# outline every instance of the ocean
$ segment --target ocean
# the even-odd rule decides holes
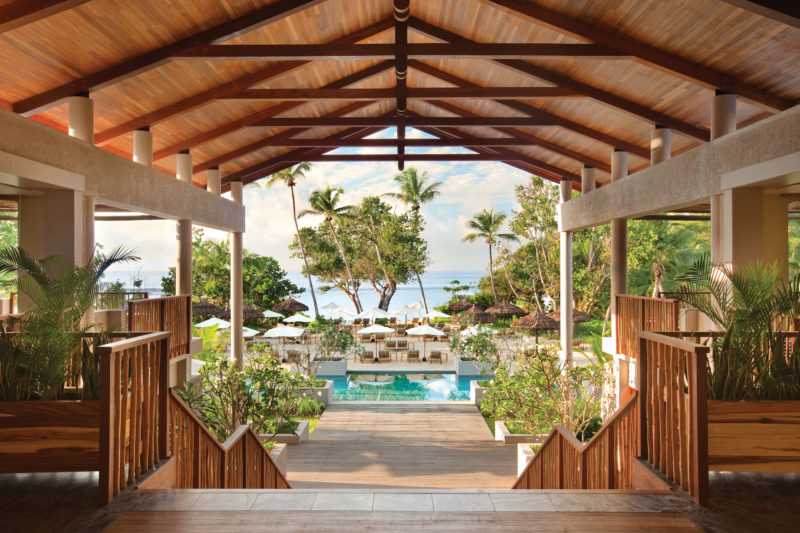
[[[454,280],[458,280],[461,284],[473,286],[473,293],[479,281],[486,273],[482,271],[436,271],[425,273],[422,277],[423,284],[429,308],[448,302],[451,296],[443,289]],[[141,290],[149,293],[150,297],[157,297],[161,295],[161,277],[166,275],[167,271],[133,271],[115,270],[106,273],[103,281],[112,282],[119,280],[129,291],[133,286],[134,279],[142,279]],[[399,286],[392,299],[389,307],[392,309],[413,303],[421,299],[419,288],[415,278],[410,283]],[[332,302],[348,309],[353,309],[353,304],[341,291],[334,289],[323,294],[319,289],[323,284],[317,277],[312,277],[319,307]],[[312,308],[312,303],[305,275],[293,272],[286,274],[288,278],[299,287],[307,289],[295,299],[297,299]],[[378,305],[379,297],[368,283],[361,287],[359,294],[362,304],[366,308]]]

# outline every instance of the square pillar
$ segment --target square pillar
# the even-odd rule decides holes
[[[231,291],[230,295],[231,325],[231,354],[238,367],[243,367],[244,359],[243,318],[243,245],[241,232],[233,232],[231,240]],[[233,181],[230,185],[231,196],[232,202],[243,203],[243,184],[239,181]]]
[[[611,219],[611,288],[610,293],[611,327],[612,338],[616,339],[617,312],[616,305],[616,295],[627,293],[627,219]],[[619,150],[615,148],[612,154],[611,169],[611,182],[626,178],[628,174],[628,163],[627,152]]]
[[[560,338],[561,350],[560,355],[562,363],[567,368],[571,368],[573,364],[573,262],[572,243],[573,237],[572,232],[560,231]],[[563,178],[560,183],[560,191],[562,204],[572,199],[572,181]]]

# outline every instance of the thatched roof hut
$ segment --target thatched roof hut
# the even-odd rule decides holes
[[[252,307],[244,306],[243,311],[243,319],[247,320],[250,319],[258,319],[263,318],[263,313],[256,308]],[[220,315],[221,318],[228,320],[230,320],[231,316],[231,310],[224,310]]]
[[[209,302],[205,301],[200,301],[192,304],[192,315],[197,316],[218,316],[224,311],[221,308]]]
[[[559,329],[559,323],[553,319],[537,310],[534,312],[529,314],[524,317],[519,319],[512,323],[511,327],[515,328],[531,330],[535,332],[535,339],[537,345],[538,343],[539,335],[539,331],[551,330],[555,330]]]
[[[462,299],[448,306],[448,312],[452,314],[453,313],[457,313],[466,311],[475,305],[466,298],[462,298]]]
[[[583,312],[579,311],[573,309],[573,323],[584,323],[590,321],[591,317],[587,314]],[[560,315],[560,310],[556,310],[546,315],[560,323],[561,316]]]
[[[460,315],[460,323],[490,323],[495,321],[495,317],[487,313],[477,305],[474,305]]]
[[[294,313],[308,311],[309,307],[293,298],[289,297],[275,306],[273,307],[273,311],[284,313]]]
[[[488,313],[501,318],[516,316],[523,316],[527,314],[523,309],[509,302],[502,302],[486,309],[486,313]]]

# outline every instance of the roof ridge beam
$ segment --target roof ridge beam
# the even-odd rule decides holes
[[[539,86],[535,87],[511,87],[489,87],[455,88],[439,87],[407,88],[406,93],[407,98],[422,99],[437,98],[460,99],[493,98],[572,98],[586,96],[568,88]],[[289,88],[291,89],[249,89],[233,92],[220,99],[265,100],[360,100],[394,99],[397,91],[393,88],[331,89]]]
[[[74,94],[98,89],[154,68],[166,62],[175,55],[200,45],[209,45],[224,41],[284,18],[320,3],[325,0],[279,0],[279,1],[213,27],[110,66],[78,79],[24,99],[14,104],[13,111],[25,115],[36,113],[54,105]]]

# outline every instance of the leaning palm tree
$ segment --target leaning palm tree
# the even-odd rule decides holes
[[[295,226],[297,238],[305,267],[306,272],[315,314],[315,316],[319,316],[319,311],[305,250],[301,237],[297,220],[298,216],[296,210],[294,188],[298,180],[304,179],[311,166],[309,162],[304,162],[292,167],[287,168],[271,175],[266,182],[266,189],[277,183],[285,184],[289,188],[291,197],[293,220]]]
[[[395,176],[395,180],[400,186],[400,193],[387,193],[384,195],[400,200],[410,207],[415,225],[418,227],[420,220],[420,216],[419,212],[421,204],[430,202],[442,192],[438,189],[442,182],[437,181],[429,184],[424,183],[427,175],[424,171],[420,175],[416,169],[412,167]],[[420,273],[421,268],[414,270],[416,275],[426,313],[428,312],[428,308]]]
[[[517,236],[512,233],[501,233],[500,230],[507,217],[504,213],[496,213],[492,210],[485,210],[475,215],[467,224],[468,229],[473,230],[461,239],[465,242],[471,242],[482,238],[489,246],[489,271],[492,290],[495,304],[499,303],[498,302],[493,273],[493,246],[497,244],[499,240],[512,241],[517,241]]]
[[[356,309],[359,313],[363,310],[361,304],[356,285],[350,266],[341,243],[333,225],[334,219],[338,222],[346,218],[353,210],[353,206],[342,206],[338,205],[343,189],[327,186],[325,190],[316,190],[312,192],[309,198],[310,209],[305,209],[299,213],[298,218],[309,215],[318,215],[323,216],[329,228],[344,263],[349,282],[353,291]]]

